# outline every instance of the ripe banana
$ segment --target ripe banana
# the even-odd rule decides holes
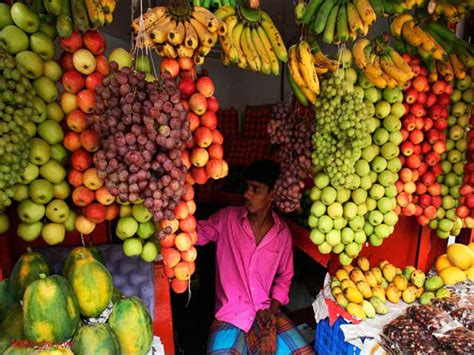
[[[269,39],[275,53],[279,60],[283,62],[288,62],[288,54],[283,40],[279,32],[270,17],[266,13],[262,11],[262,20],[261,25]]]
[[[299,87],[305,87],[306,85],[305,81],[301,73],[300,72],[297,55],[297,45],[294,45],[289,48],[288,53],[289,60],[288,61],[288,69],[291,76]]]
[[[355,6],[362,20],[366,23],[370,25],[375,22],[376,18],[376,14],[372,6],[368,0],[353,0]]]
[[[177,24],[176,28],[168,32],[167,39],[169,43],[175,46],[177,46],[184,42],[185,36],[185,26],[183,22],[181,22]]]
[[[400,38],[402,30],[403,27],[405,23],[409,21],[413,21],[413,17],[410,13],[406,13],[394,17],[394,18],[390,26],[390,29],[393,36],[397,38]]]
[[[309,89],[316,94],[319,94],[320,89],[319,86],[319,81],[314,64],[313,58],[311,54],[311,50],[308,43],[305,41],[301,41],[299,45],[297,54],[299,67],[301,73],[308,88]]]
[[[133,20],[132,24],[132,28],[136,34],[140,29],[140,21],[142,21],[142,30],[146,31],[150,29],[155,22],[164,17],[168,15],[166,7],[162,6],[159,6],[149,10],[141,16]]]
[[[184,23],[185,27],[185,37],[184,44],[186,48],[192,49],[196,49],[198,45],[199,41],[199,39],[196,31],[192,25],[188,22],[187,21]]]
[[[249,29],[252,42],[253,43],[261,62],[261,72],[267,75],[271,73],[271,65],[269,57],[263,44],[260,39],[260,38],[256,29]]]
[[[216,32],[218,30],[219,26],[219,19],[211,12],[210,11],[203,7],[195,7],[193,12],[192,13],[192,17],[198,21],[204,26],[212,33]]]
[[[367,61],[365,53],[366,47],[367,49],[370,45],[370,41],[367,39],[358,39],[354,44],[352,48],[352,52],[355,64],[361,69],[365,69],[367,65]]]
[[[271,70],[273,74],[278,76],[280,72],[280,67],[278,59],[274,51],[270,41],[267,36],[264,30],[261,26],[258,26],[256,30],[260,39],[260,40],[265,48],[267,54],[269,58],[271,66]]]
[[[212,34],[205,25],[198,21],[194,18],[191,18],[189,21],[196,31],[197,34],[201,43],[208,46],[212,46],[213,44],[213,39]]]
[[[227,6],[222,6],[224,7],[220,7],[215,11],[214,15],[220,19],[220,20],[224,20],[228,17],[234,15],[235,15],[235,7]]]
[[[252,71],[257,72],[260,70],[261,66],[260,59],[257,54],[252,42],[250,35],[250,27],[245,27],[242,32],[240,40],[241,47],[246,59],[247,64]]]
[[[355,33],[360,34],[363,32],[364,24],[355,6],[352,2],[348,2],[347,5],[347,18],[349,26],[350,31]]]
[[[165,43],[167,39],[168,33],[169,32],[175,29],[177,25],[176,21],[171,19],[171,17],[166,17],[161,21],[160,21],[156,24],[154,26],[150,32],[150,37],[154,43],[159,44]]]

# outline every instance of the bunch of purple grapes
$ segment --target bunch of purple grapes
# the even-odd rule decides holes
[[[104,179],[110,193],[119,197],[121,201],[128,201],[132,203],[143,200],[144,206],[152,212],[155,221],[166,219],[174,219],[174,210],[184,192],[184,177],[187,170],[182,161],[182,152],[191,136],[186,112],[181,102],[181,97],[175,81],[166,72],[157,81],[147,82],[143,72],[136,73],[127,66],[118,71],[116,63],[112,61],[111,66],[113,73],[96,88],[96,110],[93,118],[93,128],[101,135],[102,147],[94,156],[94,161],[100,177]]]
[[[275,185],[276,201],[276,205],[279,210],[285,213],[290,213],[300,208],[300,202],[303,190],[305,186],[304,179],[311,177],[311,137],[314,131],[314,119],[311,119],[311,115],[299,115],[291,103],[278,103],[273,106],[272,111],[272,118],[269,123],[267,129],[270,136],[271,143],[278,146],[278,152],[281,164],[280,167],[280,176]]]

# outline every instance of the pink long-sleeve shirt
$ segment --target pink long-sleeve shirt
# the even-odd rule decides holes
[[[255,319],[257,311],[269,308],[272,299],[278,300],[283,306],[288,303],[290,286],[293,275],[293,256],[291,235],[287,225],[273,212],[274,224],[257,246],[245,208],[231,207],[218,211],[207,220],[198,222],[198,245],[202,245],[212,242],[216,242],[216,297],[215,316],[218,320],[230,323],[246,332],[249,331]]]

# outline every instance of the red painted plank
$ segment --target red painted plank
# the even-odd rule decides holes
[[[154,276],[155,280],[154,284],[155,290],[154,324],[154,334],[159,337],[164,346],[165,354],[174,354],[175,352],[173,327],[171,303],[170,288],[168,277],[165,275],[164,271],[163,262],[155,263],[154,270]]]

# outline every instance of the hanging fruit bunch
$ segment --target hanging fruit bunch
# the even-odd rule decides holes
[[[377,16],[385,16],[385,17],[396,14],[402,14],[414,9],[419,8],[423,6],[426,0],[370,0],[373,7],[376,12]]]
[[[236,1],[234,0],[190,0],[189,3],[190,5],[203,7],[210,10],[218,9],[218,8],[226,6],[235,7],[236,5]]]
[[[433,1],[429,1],[427,9],[433,20],[443,19],[450,23],[456,23],[459,21],[464,19],[466,14],[473,6],[472,1],[470,5],[468,1],[444,1],[446,0],[437,1],[431,0]]]
[[[320,91],[320,85],[318,76],[328,72],[333,72],[339,68],[339,62],[336,60],[330,60],[316,45],[312,50],[307,41],[302,41],[298,44],[290,47],[288,53],[289,58],[288,63],[288,69],[287,74],[290,85],[296,97],[300,103],[307,107],[309,103],[315,105],[316,98]]]
[[[197,6],[193,8],[186,4],[166,7],[160,6],[150,9],[145,13],[141,15],[133,21],[132,28],[136,36],[136,43],[139,48],[153,48],[161,57],[175,58],[179,57],[188,58],[192,58],[196,64],[202,64],[206,56],[217,42],[218,35],[224,35],[227,30],[226,24],[206,8]]]
[[[285,213],[293,212],[300,208],[300,201],[305,184],[304,180],[311,177],[311,160],[310,156],[311,148],[311,136],[314,131],[314,120],[311,113],[296,106],[292,103],[280,103],[272,106],[272,118],[269,122],[267,128],[272,144],[278,145],[280,165],[280,175],[275,185],[276,202],[276,207],[281,211]]]
[[[220,43],[223,50],[222,54],[222,58],[225,65],[232,63],[243,69],[249,69],[254,72],[259,72],[267,74],[279,75],[280,69],[279,61],[287,62],[288,56],[286,48],[282,38],[271,18],[265,11],[258,9],[251,9],[241,5],[237,9],[230,7],[223,7],[216,11],[216,15],[227,25],[227,31],[219,36]]]
[[[69,37],[74,30],[84,33],[88,30],[111,24],[113,20],[113,14],[116,8],[117,0],[35,0],[33,5],[40,17],[49,17],[56,26],[56,30],[59,36],[63,38]]]
[[[359,39],[353,44],[352,51],[355,64],[363,71],[368,80],[372,82],[377,88],[382,89],[386,87],[393,88],[404,85],[408,81],[413,78],[414,74],[410,67],[399,53],[381,40],[370,41],[367,39]]]
[[[349,40],[353,41],[359,36],[366,36],[370,26],[375,22],[377,15],[371,3],[367,0],[344,1],[334,0],[327,1],[319,0],[310,0],[308,4],[303,8],[297,5],[296,16],[297,22],[308,26],[309,32],[314,34],[321,35],[324,43],[342,43]]]

